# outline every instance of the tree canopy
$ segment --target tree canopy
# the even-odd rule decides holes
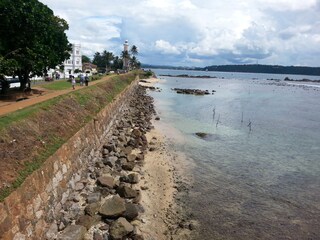
[[[82,55],[82,63],[91,63],[91,61],[89,57],[85,55]]]
[[[18,75],[21,83],[21,88],[24,89],[31,75],[41,75],[47,70],[60,64],[70,56],[69,51],[71,51],[71,45],[68,40],[65,32],[68,28],[68,24],[65,20],[54,15],[53,11],[45,5],[36,0],[0,0],[0,7],[0,74]]]
[[[99,70],[107,70],[111,68],[112,68],[112,63],[115,57],[113,53],[105,50],[102,53],[98,52],[95,53],[92,63],[98,66]]]
[[[131,54],[134,56],[138,55],[138,48],[134,45],[133,44],[130,50]]]

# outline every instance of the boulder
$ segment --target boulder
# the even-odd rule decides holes
[[[93,236],[93,240],[104,240],[103,235],[98,232],[94,232]]]
[[[138,210],[135,204],[129,203],[127,203],[126,206],[126,210],[124,214],[123,215],[127,220],[131,221],[138,217],[139,213],[138,214]]]
[[[139,174],[135,173],[131,173],[126,177],[128,178],[128,182],[132,184],[137,184],[139,181]]]
[[[137,191],[127,186],[122,185],[122,186],[119,187],[117,191],[120,196],[124,198],[136,198],[138,195]]]
[[[56,223],[55,222],[51,224],[49,228],[46,232],[45,237],[46,235],[47,239],[56,239],[56,237],[58,233],[58,227]]]
[[[64,229],[58,237],[59,240],[82,240],[87,231],[86,232],[86,228],[84,226],[76,225],[70,225]]]
[[[82,215],[76,222],[77,225],[85,226],[88,231],[93,225],[97,223],[97,219],[89,215]]]
[[[135,128],[134,130],[133,128],[132,135],[137,138],[141,136],[142,135],[141,131],[137,128]]]
[[[102,176],[97,179],[97,183],[102,186],[105,187],[112,189],[113,189],[115,185],[114,178],[110,176]]]
[[[128,162],[122,165],[122,169],[128,171],[132,171],[135,165],[134,162]]]
[[[99,210],[99,212],[102,216],[107,217],[118,217],[122,215],[126,210],[125,203],[124,199],[121,198],[117,196],[113,196],[112,198],[106,200],[102,205]]]
[[[96,192],[89,194],[87,198],[87,203],[89,204],[93,203],[98,202],[101,200],[101,193],[97,192]]]
[[[127,157],[128,162],[134,162],[136,160],[137,156],[134,154],[129,154]]]
[[[99,210],[101,205],[100,203],[92,203],[88,205],[87,205],[84,210],[86,214],[92,216],[92,217],[96,215],[96,212],[97,214]]]
[[[118,157],[114,156],[110,156],[112,157],[108,157],[104,159],[103,158],[103,163],[108,166],[112,168],[113,167],[116,165],[116,161],[118,160]]]
[[[111,224],[110,229],[110,233],[111,239],[117,240],[121,240],[122,239],[126,236],[132,232],[133,232],[134,228],[125,218],[120,217],[120,218]]]
[[[133,150],[132,147],[129,146],[127,147],[122,151],[127,155],[131,154],[132,150]]]
[[[114,144],[107,144],[103,146],[103,148],[108,150],[109,152],[113,152],[111,151],[115,152],[116,148]]]
[[[208,134],[206,133],[200,132],[196,132],[198,133],[195,133],[198,137],[203,138],[207,137]]]
[[[77,182],[74,189],[76,190],[74,191],[80,191],[85,187],[84,183],[80,182]]]

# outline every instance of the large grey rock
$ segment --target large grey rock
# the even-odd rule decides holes
[[[85,187],[84,183],[80,182],[77,182],[75,186],[75,191],[80,191]]]
[[[125,218],[123,218],[121,217],[111,224],[110,229],[110,235],[113,240],[120,240],[124,237],[133,232],[134,228]]]
[[[134,154],[129,154],[127,157],[128,162],[134,162],[136,160],[137,156]]]
[[[129,183],[134,184],[138,183],[139,181],[139,174],[135,173],[130,173],[127,177]]]
[[[113,167],[116,165],[116,161],[118,160],[118,157],[114,156],[109,156],[111,157],[108,157],[104,159],[103,158],[103,163],[108,166],[112,168]]]
[[[115,152],[116,148],[114,144],[107,144],[102,147],[106,149],[110,152],[113,152],[111,151]]]
[[[84,236],[86,233],[87,232],[85,227],[84,226],[76,225],[70,225],[67,227],[62,231],[60,236],[58,236],[58,239],[61,240],[83,240]]]
[[[138,209],[135,204],[129,203],[127,203],[126,206],[126,211],[123,216],[128,220],[131,221],[138,217],[139,213],[138,214]]]
[[[110,176],[102,176],[97,179],[98,184],[104,187],[106,187],[112,189],[113,189],[115,185],[114,178],[113,178]]]
[[[56,237],[58,233],[58,227],[56,223],[55,222],[51,224],[49,228],[46,232],[46,235],[47,239],[56,239]]]
[[[101,193],[97,192],[96,192],[89,194],[87,198],[87,203],[89,204],[93,203],[98,202],[101,200]]]
[[[98,232],[94,232],[93,236],[93,240],[104,240],[103,235]]]
[[[122,169],[128,171],[132,171],[135,165],[134,162],[128,162],[122,165]]]
[[[137,128],[135,128],[132,132],[133,136],[138,137],[140,137],[142,135],[141,131]]]
[[[117,196],[113,196],[112,198],[106,200],[102,205],[99,210],[99,212],[102,216],[109,217],[118,217],[122,215],[126,210],[125,203],[124,199],[121,198]]]
[[[91,216],[87,215],[82,215],[76,222],[77,225],[85,226],[88,231],[91,227],[92,226],[97,223],[97,219]]]
[[[132,147],[129,146],[127,147],[122,151],[127,155],[131,154],[132,150]]]
[[[117,191],[120,196],[124,198],[136,198],[138,195],[137,191],[127,186],[123,186],[125,185],[121,186],[120,186]]]
[[[101,205],[100,203],[96,202],[97,203],[92,203],[86,206],[84,210],[86,214],[91,216],[95,216],[95,214],[99,212]]]

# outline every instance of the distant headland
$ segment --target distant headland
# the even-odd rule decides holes
[[[236,65],[216,65],[208,66],[203,68],[197,67],[178,67],[162,65],[154,65],[142,64],[143,69],[144,68],[169,69],[184,70],[210,71],[227,72],[236,72],[257,73],[280,74],[305,75],[309,75],[320,76],[320,67],[295,66],[291,66],[269,65],[254,64]]]

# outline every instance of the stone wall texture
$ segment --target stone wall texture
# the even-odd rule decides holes
[[[138,84],[138,78],[133,82],[109,104],[91,121],[64,144],[56,153],[46,160],[42,167],[29,176],[21,186],[16,191],[11,193],[0,205],[0,239],[6,240],[35,239],[46,239],[45,232],[52,223],[56,215],[61,209],[63,204],[69,196],[70,191],[75,188],[77,182],[80,181],[82,172],[87,166],[98,154],[104,139],[113,123],[116,119],[118,114],[127,102],[126,100],[132,96]]]

